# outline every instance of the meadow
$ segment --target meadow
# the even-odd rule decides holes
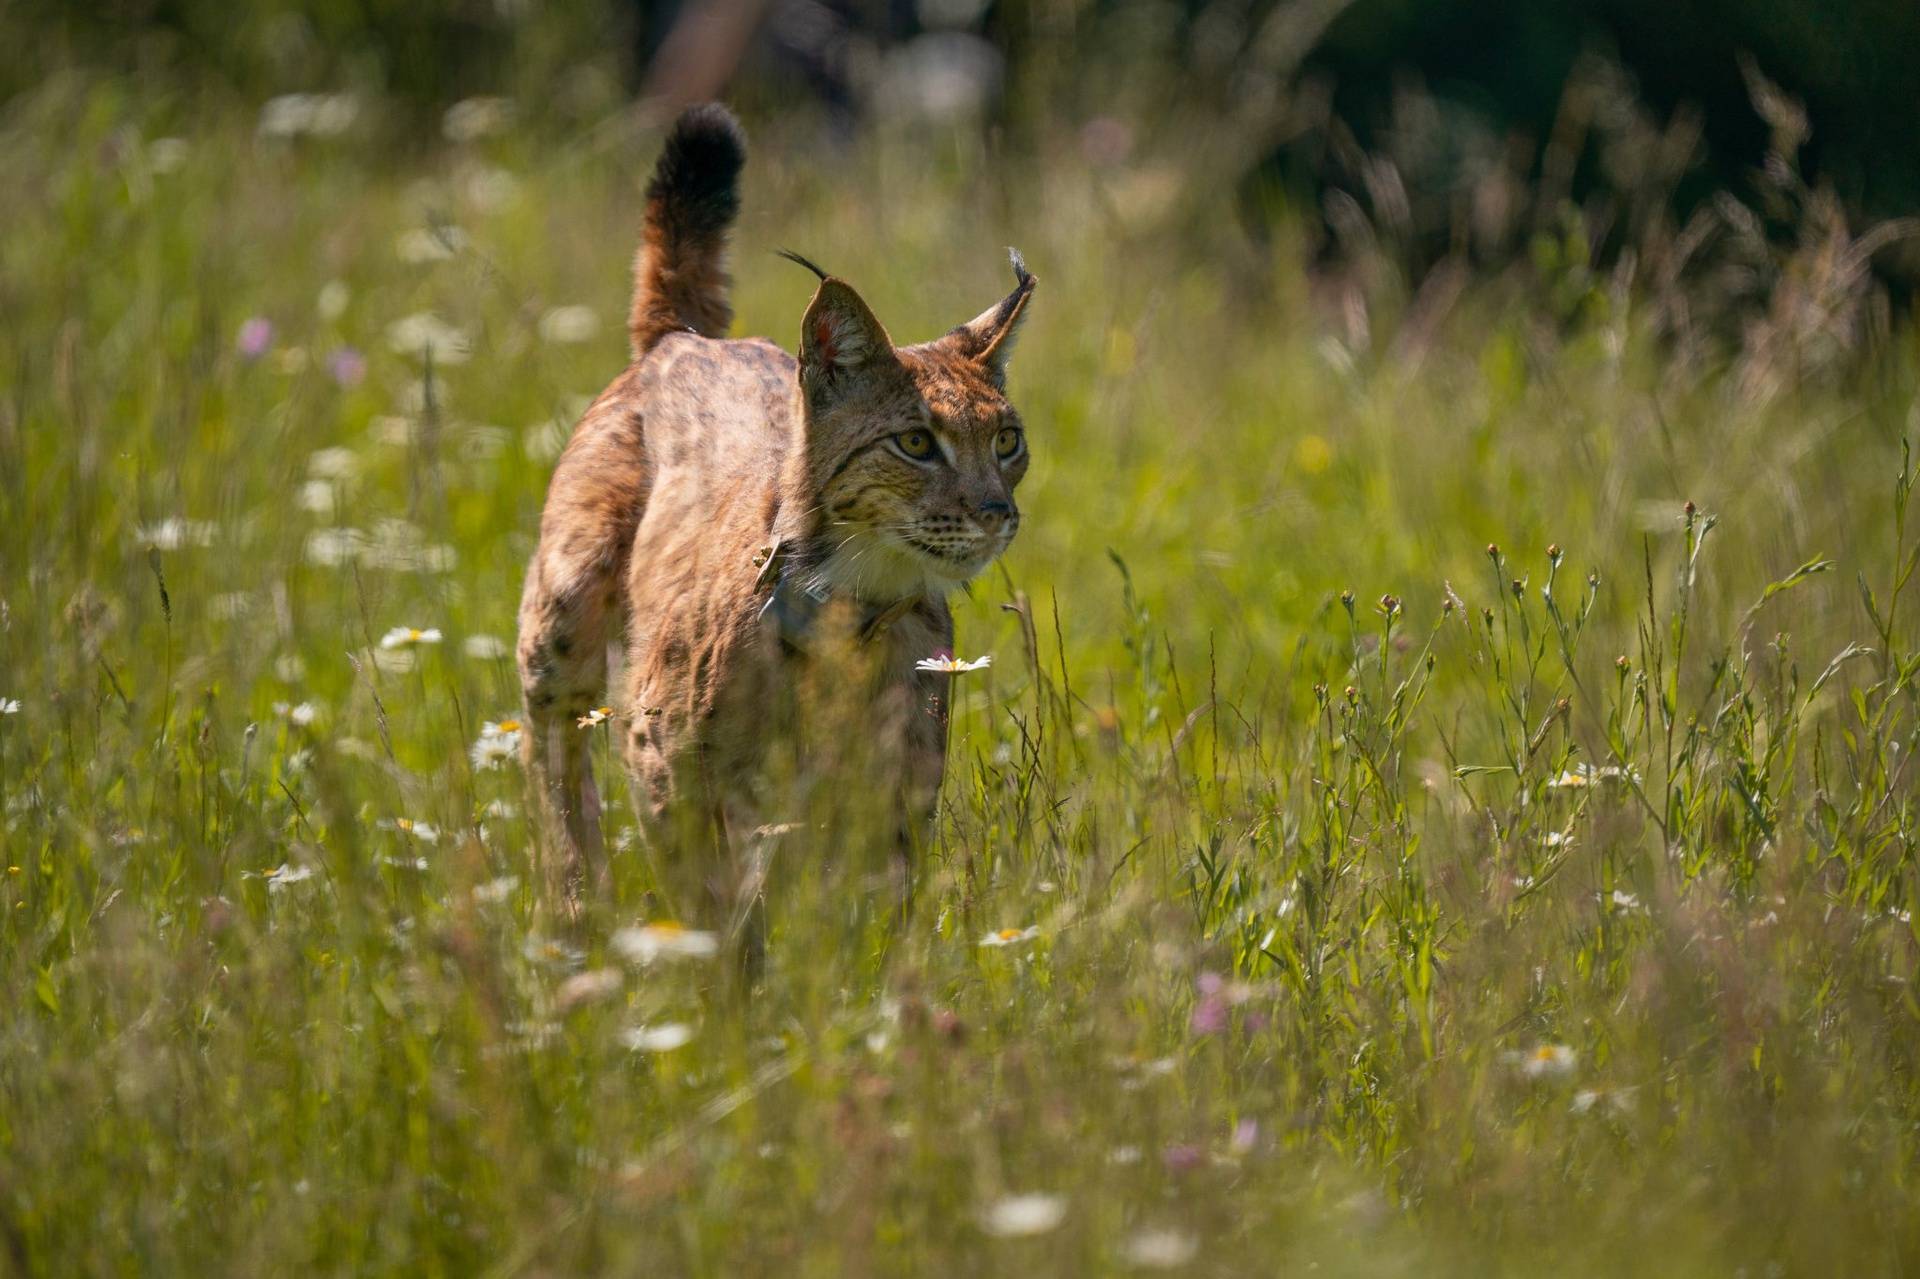
[[[1773,308],[1769,340],[1678,348],[1652,294],[1597,267],[1576,231],[1541,231],[1529,269],[1439,295],[1373,279],[1336,323],[1284,217],[1264,251],[1242,235],[1193,156],[1144,137],[1124,163],[1063,134],[1017,145],[888,131],[837,144],[803,120],[757,121],[734,257],[740,330],[792,345],[811,279],[772,253],[792,247],[856,283],[899,340],[934,336],[1002,295],[1009,242],[1041,279],[1010,382],[1034,451],[1012,551],[956,605],[960,655],[994,662],[957,679],[949,774],[908,919],[895,918],[869,794],[816,785],[777,846],[765,970],[743,995],[692,920],[663,920],[601,723],[614,884],[572,922],[544,890],[511,737],[514,609],[550,466],[582,406],[624,363],[628,264],[657,132],[616,112],[568,128],[470,102],[437,133],[393,140],[373,99],[258,104],[59,73],[0,118],[0,932],[0,1257],[18,1274],[1536,1274],[1901,1274],[1920,1264],[1920,1004],[1916,1003],[1914,471],[1915,330]],[[1830,242],[1810,239],[1778,274],[1804,286]]]

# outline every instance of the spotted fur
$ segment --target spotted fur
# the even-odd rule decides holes
[[[952,648],[952,622],[944,598],[1003,552],[1020,525],[1013,493],[1028,465],[1024,429],[1005,393],[1006,359],[1036,282],[1015,254],[1016,290],[977,318],[928,343],[897,347],[858,294],[842,280],[824,275],[803,317],[797,356],[763,339],[722,340],[729,309],[721,263],[743,147],[732,116],[711,105],[688,112],[670,135],[651,185],[632,314],[635,358],[579,422],[552,478],[520,609],[518,658],[527,710],[526,760],[569,891],[604,872],[598,801],[579,718],[606,697],[609,647],[625,637],[620,688],[612,699],[650,843],[668,840],[675,814],[717,831],[723,852],[756,822],[755,779],[775,734],[821,734],[830,701],[857,718],[871,758],[887,761],[903,815],[926,812],[943,771],[946,677],[915,670],[915,661]],[[766,564],[775,547],[788,569],[831,594],[814,643],[799,658],[761,613],[776,583]],[[716,863],[709,878],[719,895],[739,897],[743,877]],[[887,625],[867,642],[857,638],[879,616]],[[831,762],[839,753],[824,745],[807,757]]]

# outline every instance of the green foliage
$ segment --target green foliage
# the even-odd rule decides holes
[[[935,335],[998,296],[1002,243],[1018,242],[1042,281],[1012,379],[1035,449],[1019,542],[959,606],[962,655],[997,659],[957,682],[949,782],[902,921],[884,867],[882,800],[802,777],[770,874],[767,970],[746,999],[719,961],[672,957],[676,933],[636,934],[661,869],[635,846],[626,792],[597,726],[616,882],[573,924],[540,894],[518,773],[469,754],[518,699],[505,650],[548,468],[568,423],[624,360],[625,272],[651,140],[614,123],[581,138],[526,124],[403,161],[356,136],[272,138],[223,108],[191,121],[105,82],[63,80],[12,106],[0,129],[0,370],[0,699],[0,958],[13,1001],[0,1029],[0,1249],[29,1273],[1098,1273],[1185,1255],[1203,1273],[1889,1272],[1917,1258],[1915,688],[1912,333],[1814,381],[1672,362],[1628,294],[1526,298],[1479,285],[1403,330],[1330,329],[1286,248],[1272,262],[1275,300],[1253,303],[1201,233],[1140,211],[1157,157],[1125,175],[897,135],[833,153],[797,119],[759,130],[736,261],[742,329],[790,342],[809,283],[768,251],[791,244],[859,284],[901,340]],[[391,628],[438,628],[441,642],[381,647]]]
[[[179,78],[208,92],[225,90],[260,99],[279,93],[349,88],[382,91],[416,115],[437,111],[459,97],[523,89],[545,100],[595,76],[618,77],[630,69],[634,28],[646,8],[582,0],[552,6],[499,0],[257,0],[238,6],[214,0],[138,0],[96,5],[47,0],[19,0],[0,15],[0,32],[38,56],[0,58],[0,101],[35,90],[50,67],[78,64],[152,83]]]

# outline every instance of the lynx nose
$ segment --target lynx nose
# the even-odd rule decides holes
[[[976,510],[976,519],[983,528],[991,534],[998,534],[1013,517],[1013,508],[1010,502],[998,499],[990,499],[979,504]]]

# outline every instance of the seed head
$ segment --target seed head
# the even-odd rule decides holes
[[[1563,552],[1559,545],[1556,543],[1549,545],[1546,552],[1550,562],[1556,565],[1560,562]]]
[[[1485,552],[1489,559],[1497,561],[1500,553],[1497,544],[1490,542],[1487,546]]]
[[[1687,500],[1683,506],[1683,514],[1690,520],[1696,515],[1697,511],[1696,504],[1691,500]]]
[[[1630,671],[1631,665],[1629,658],[1624,655],[1621,655],[1616,658],[1616,669],[1623,675]]]
[[[1379,602],[1379,606],[1382,612],[1391,619],[1400,609],[1400,602],[1393,594],[1388,593],[1382,595]]]

